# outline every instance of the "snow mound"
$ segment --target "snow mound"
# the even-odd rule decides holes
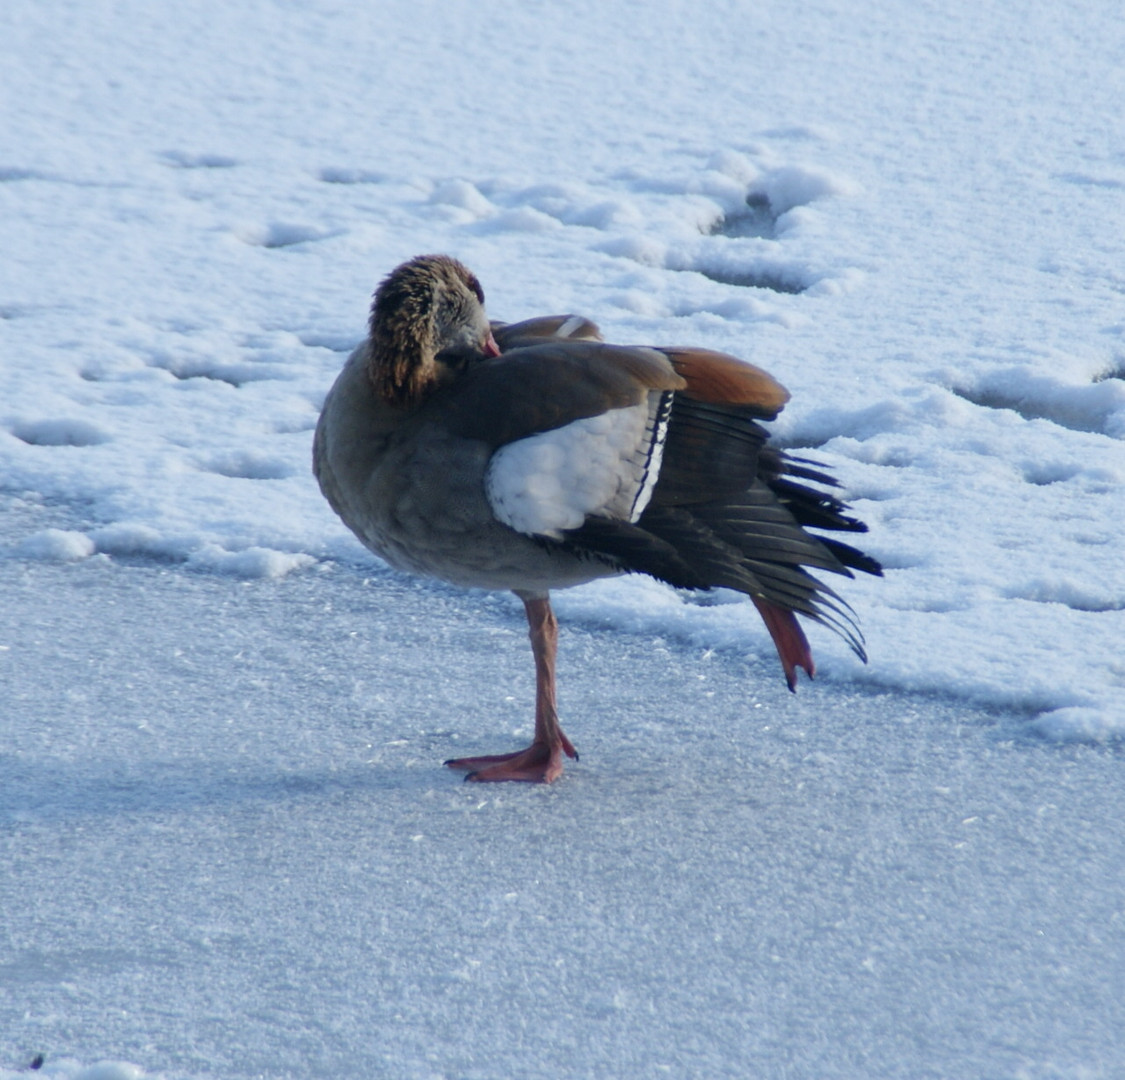
[[[188,568],[202,570],[246,578],[280,578],[296,570],[304,569],[316,564],[317,560],[313,556],[302,553],[289,553],[255,546],[239,551],[228,551],[214,544],[208,544],[190,554],[186,561]]]
[[[78,531],[49,528],[24,538],[15,547],[15,554],[25,558],[62,562],[77,561],[87,558],[96,552],[96,544],[87,534]]]

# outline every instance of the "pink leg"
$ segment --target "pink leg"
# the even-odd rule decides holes
[[[444,762],[451,768],[468,770],[467,780],[479,782],[502,781],[551,782],[563,773],[563,754],[578,760],[578,754],[560,726],[556,707],[555,672],[557,650],[558,624],[547,596],[539,597],[518,594],[524,602],[536,670],[536,709],[534,738],[532,744],[524,750],[506,754],[454,759]]]

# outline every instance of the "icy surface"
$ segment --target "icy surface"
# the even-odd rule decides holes
[[[346,571],[251,582],[93,560],[77,564],[0,564],[0,583],[20,629],[4,640],[5,687],[21,718],[3,746],[0,1051],[9,1070],[34,1058],[124,1059],[167,1077],[395,1076],[414,1077],[764,1076],[779,1077],[1114,1076],[1125,1052],[1124,840],[1119,826],[1121,755],[1104,748],[1029,738],[1023,716],[967,709],[959,702],[820,682],[789,695],[773,664],[570,620],[563,631],[561,707],[583,759],[553,788],[468,786],[438,764],[444,757],[516,747],[526,738],[532,679],[520,606],[512,597],[467,596],[379,571],[365,581]]]
[[[153,4],[7,0],[0,15],[0,572],[4,587],[0,768],[0,1079],[47,1055],[41,1074],[68,1080],[168,1077],[409,1076],[1113,1077],[1125,1059],[1120,741],[1125,732],[1125,273],[1125,157],[1120,134],[1125,24],[1115,3],[692,5],[466,2]],[[322,501],[309,474],[309,442],[323,394],[364,327],[369,292],[396,262],[426,250],[454,253],[479,273],[495,318],[587,314],[616,342],[701,345],[747,356],[794,392],[774,430],[782,444],[831,465],[847,486],[887,578],[846,583],[872,655],[865,669],[829,633],[812,633],[821,679],[788,698],[765,632],[747,604],[687,597],[646,580],[608,580],[562,594],[564,707],[584,758],[553,791],[468,791],[435,765],[446,756],[514,747],[529,728],[530,662],[515,602],[411,583],[370,559]]]

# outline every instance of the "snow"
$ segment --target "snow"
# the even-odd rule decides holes
[[[200,2],[179,6],[9,0],[0,20],[0,576],[6,588],[0,969],[0,1079],[45,1053],[42,1075],[60,1077],[733,1075],[788,1076],[1115,1076],[1123,1054],[1119,753],[1125,730],[1125,584],[1120,541],[1125,492],[1125,160],[1120,135],[1125,25],[1108,1],[894,5],[818,0],[806,6],[464,3]],[[779,377],[794,396],[773,429],[782,445],[825,461],[844,482],[887,577],[843,583],[868,639],[869,666],[814,628],[819,680],[789,699],[760,621],[729,594],[693,598],[640,578],[602,581],[561,593],[563,706],[584,757],[553,790],[468,792],[437,765],[456,751],[495,752],[529,728],[530,662],[516,602],[415,582],[378,565],[331,514],[309,473],[310,436],[326,390],[364,328],[371,289],[400,260],[434,250],[457,255],[481,277],[493,318],[574,312],[596,319],[611,342],[696,345],[740,354]]]
[[[80,560],[95,554],[96,546],[93,540],[83,532],[72,530],[62,530],[55,528],[48,528],[23,538],[15,547],[16,554],[25,557],[49,560],[66,561]]]
[[[92,559],[73,565],[10,560],[0,566],[0,585],[18,626],[0,660],[19,717],[3,747],[0,1001],[3,1080],[39,1053],[68,1080],[62,1061],[127,1060],[156,1077],[399,1076],[403,1077],[768,1076],[1114,1076],[1123,1052],[1121,904],[1125,841],[1118,826],[1120,754],[1030,735],[1025,714],[982,713],[960,702],[819,681],[790,696],[772,661],[598,625],[567,612],[560,648],[561,708],[583,758],[553,787],[473,787],[436,764],[445,756],[515,747],[527,734],[532,678],[520,605],[512,596],[464,595],[375,567],[366,581],[346,568],[249,581]]]

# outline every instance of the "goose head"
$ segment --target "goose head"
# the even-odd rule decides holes
[[[457,260],[443,255],[421,255],[394,269],[376,290],[370,316],[370,375],[377,391],[386,402],[402,407],[415,406],[471,363],[500,354],[484,310],[484,295],[477,277]]]

